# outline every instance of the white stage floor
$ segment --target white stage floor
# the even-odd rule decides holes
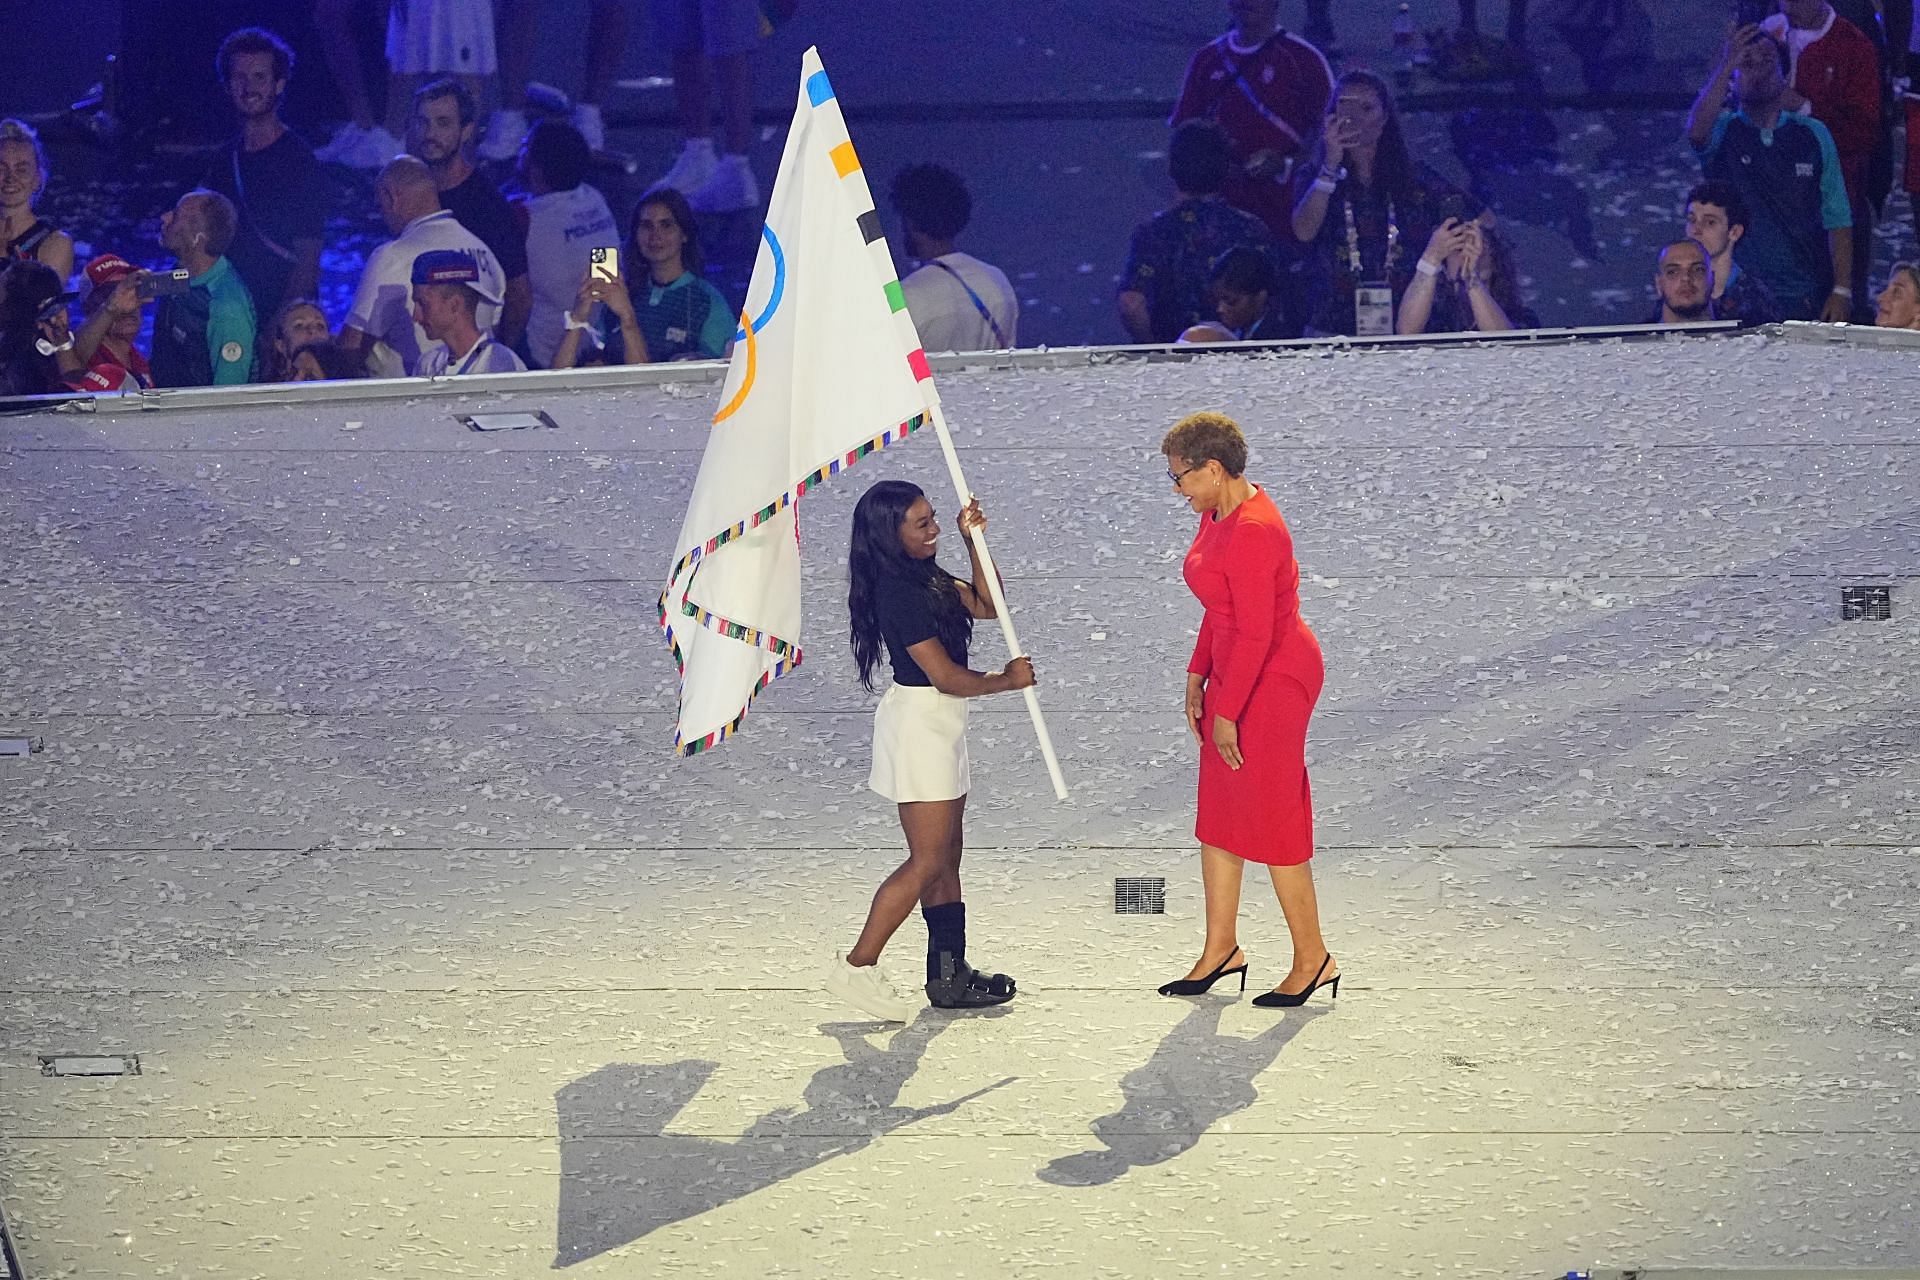
[[[43,752],[0,762],[0,1192],[30,1277],[874,1276],[1558,1275],[1577,1265],[1920,1268],[1920,668],[1919,349],[1746,336],[946,373],[941,387],[994,537],[1075,797],[1054,803],[1017,698],[977,705],[967,873],[974,960],[1018,975],[1023,994],[996,1017],[925,1013],[904,1030],[863,1023],[816,988],[901,846],[891,808],[864,790],[870,706],[846,658],[840,564],[852,502],[876,478],[915,478],[951,519],[937,447],[915,440],[867,460],[802,503],[810,560],[808,661],[764,696],[738,739],[690,762],[670,756],[673,674],[654,611],[712,407],[712,383],[0,418],[0,733],[44,737]],[[1172,420],[1199,407],[1239,417],[1294,534],[1329,680],[1310,736],[1323,908],[1347,998],[1278,1016],[1234,997],[1167,1001],[1152,992],[1197,953],[1200,898],[1190,835],[1193,760],[1176,707],[1197,611],[1178,576],[1193,520],[1171,497],[1155,445]],[[1285,972],[1286,934],[1263,878],[1249,877],[1242,933],[1260,988]],[[480,404],[546,408],[560,430],[473,435],[451,418]],[[42,1078],[39,1053],[138,1053],[137,1078]],[[1167,876],[1166,916],[1114,915],[1115,876]],[[1892,586],[1892,621],[1842,620],[1846,585]],[[910,921],[889,957],[911,978],[925,933]]]

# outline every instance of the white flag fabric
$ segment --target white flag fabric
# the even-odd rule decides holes
[[[687,756],[717,744],[737,729],[755,695],[802,662],[801,566],[795,505],[808,488],[923,425],[936,399],[929,369],[908,312],[866,181],[816,49],[805,53],[799,98],[774,187],[731,363],[660,605],[661,624],[681,670],[676,750]]]

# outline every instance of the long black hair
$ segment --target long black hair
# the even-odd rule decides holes
[[[1343,92],[1350,87],[1364,88],[1376,96],[1385,116],[1381,137],[1376,147],[1372,189],[1403,205],[1411,202],[1419,192],[1419,172],[1408,147],[1391,87],[1384,78],[1368,70],[1351,70],[1339,77],[1328,100],[1327,114],[1333,113]],[[1325,124],[1323,119],[1311,149],[1309,172],[1318,173],[1326,164]]]
[[[885,593],[917,591],[929,593],[941,645],[956,662],[962,661],[972,634],[972,619],[951,578],[931,557],[921,561],[906,554],[899,531],[912,504],[926,496],[916,484],[886,479],[873,485],[859,500],[854,511],[849,552],[849,590],[850,640],[862,688],[873,690],[872,671],[879,661],[882,642],[878,601]]]

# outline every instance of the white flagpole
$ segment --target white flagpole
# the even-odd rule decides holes
[[[983,531],[974,531],[971,535],[986,574],[987,585],[1011,656],[1024,656]],[[1023,692],[1037,738],[1057,799],[1066,801],[1069,792],[1043,717],[1035,689],[1029,686]],[[944,455],[961,505],[968,503],[972,498],[936,394],[928,406],[929,414]]]

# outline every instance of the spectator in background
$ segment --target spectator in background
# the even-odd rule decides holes
[[[1309,334],[1394,333],[1393,304],[1403,297],[1416,271],[1406,245],[1425,245],[1445,217],[1472,217],[1465,198],[1415,163],[1407,147],[1391,92],[1385,81],[1369,72],[1355,71],[1342,76],[1327,107],[1309,164],[1295,170],[1293,230],[1308,249]]]
[[[504,295],[504,279],[490,249],[440,204],[439,190],[425,161],[401,155],[382,168],[375,194],[384,220],[395,238],[376,248],[368,258],[340,339],[341,347],[363,354],[374,377],[399,377],[417,372],[423,353],[433,344],[413,317],[412,274],[415,257],[430,250],[448,249],[472,253],[479,274],[482,296],[498,299]],[[499,321],[500,307],[491,301],[480,306],[476,322],[482,331],[492,331]]]
[[[581,289],[604,302],[621,327],[603,338],[569,329],[552,367],[563,368],[589,363],[622,364],[725,358],[737,331],[735,314],[719,291],[699,274],[703,264],[697,224],[686,197],[672,188],[658,187],[643,196],[632,217],[622,275],[617,288],[589,283]],[[621,310],[623,298],[634,314],[630,324]],[[629,335],[637,330],[642,340],[636,347]],[[594,346],[580,340],[591,336]]]
[[[155,318],[151,364],[156,386],[177,387],[242,384],[248,381],[253,367],[257,324],[255,308],[244,282],[224,254],[237,233],[238,215],[231,201],[220,193],[199,188],[186,194],[162,218],[161,243],[190,275],[187,292],[162,297]]]
[[[10,262],[0,274],[0,397],[45,395],[66,390],[70,380],[83,372],[70,329],[61,278],[48,266],[31,258]]]
[[[261,331],[261,354],[256,380],[263,383],[276,383],[295,380],[292,376],[292,363],[295,352],[308,345],[329,340],[331,336],[327,318],[317,303],[309,299],[297,299],[282,305]]]
[[[1913,264],[1902,262],[1893,266],[1886,286],[1877,297],[1876,326],[1881,327],[1920,330],[1920,269]]]
[[[368,376],[366,365],[359,353],[350,351],[328,339],[304,345],[294,352],[285,381],[300,382],[364,379]]]
[[[617,363],[641,364],[649,362],[649,352],[624,275],[598,279],[590,269],[579,288],[566,330],[550,367],[560,369]],[[613,352],[618,352],[619,359],[610,358]]]
[[[955,172],[936,164],[917,164],[901,171],[890,186],[890,201],[902,221],[908,255],[922,264],[900,281],[909,313],[927,351],[1003,350],[1016,346],[1019,303],[1013,287],[1002,270],[956,249],[955,241],[971,219],[972,203],[965,184]]]
[[[1712,302],[1712,259],[1705,247],[1693,239],[1681,239],[1664,246],[1657,261],[1654,285],[1659,305],[1651,322],[1657,324],[1673,324],[1717,319]]]
[[[539,21],[547,11],[534,0],[498,0],[496,7],[503,104],[491,117],[478,153],[491,161],[515,158],[529,130],[526,97]],[[627,0],[590,0],[585,28],[585,60],[584,87],[572,110],[572,123],[596,153],[607,144],[602,108],[627,46],[630,20]]]
[[[1495,332],[1538,327],[1538,320],[1519,294],[1518,277],[1506,239],[1489,225],[1490,214],[1473,219],[1449,218],[1434,230],[1420,259],[1415,263],[1415,274],[1402,297],[1396,320],[1396,331],[1401,334]]]
[[[469,253],[451,250],[431,250],[415,257],[412,269],[413,317],[434,344],[425,350],[415,373],[422,377],[525,371],[526,366],[511,349],[496,341],[477,320],[483,304],[497,307],[501,300],[496,285],[485,276],[478,261]]]
[[[1333,91],[1333,74],[1323,54],[1308,42],[1278,26],[1279,0],[1229,0],[1231,30],[1203,47],[1191,59],[1169,124],[1176,128],[1189,119],[1210,119],[1220,124],[1231,143],[1233,163],[1222,191],[1228,202],[1262,219],[1277,242],[1290,244],[1292,203],[1288,182],[1295,164],[1304,160],[1319,119]]]
[[[73,239],[38,217],[33,206],[47,184],[50,172],[36,131],[24,121],[0,118],[0,264],[22,260],[38,261],[50,267],[63,282],[72,275],[75,261]]]
[[[1734,247],[1745,233],[1749,216],[1744,199],[1733,184],[1719,181],[1701,183],[1688,193],[1686,208],[1686,235],[1701,244],[1710,255],[1715,318],[1736,320],[1748,326],[1774,323],[1782,319],[1778,303],[1766,285],[1752,272],[1742,270],[1734,258]]]
[[[1740,265],[1760,278],[1779,301],[1785,319],[1843,321],[1851,314],[1852,237],[1849,201],[1834,141],[1824,123],[1786,111],[1787,50],[1754,26],[1744,26],[1729,35],[1716,68],[1689,111],[1687,139],[1701,157],[1706,178],[1731,183],[1747,205],[1751,222],[1733,250]],[[1736,109],[1724,109],[1730,86],[1739,101]]]
[[[388,125],[391,132],[403,132],[414,92],[427,80],[443,76],[455,76],[476,100],[498,70],[495,43],[494,16],[491,0],[392,0],[388,13],[385,52],[389,70],[387,102]]]
[[[1853,23],[1839,16],[1826,0],[1781,0],[1781,11],[1762,22],[1762,31],[1787,48],[1789,68],[1783,104],[1786,110],[1810,115],[1825,125],[1832,136],[1849,201],[1854,246],[1851,275],[1837,280],[1852,291],[1853,318],[1863,322],[1870,312],[1868,276],[1871,256],[1873,205],[1867,194],[1869,167],[1882,136],[1882,85],[1879,55],[1873,41]]]
[[[1239,245],[1223,254],[1213,267],[1209,277],[1209,295],[1215,307],[1215,319],[1198,322],[1179,335],[1178,343],[1188,345],[1241,341],[1285,339],[1299,336],[1279,303],[1276,288],[1277,274],[1271,257],[1260,249]]]
[[[239,228],[227,255],[246,286],[258,313],[272,312],[287,300],[317,292],[322,238],[332,193],[309,144],[286,126],[278,115],[293,69],[293,52],[275,33],[259,28],[243,28],[226,37],[216,58],[216,71],[240,122],[240,136],[219,152],[206,173],[201,186],[226,196],[239,213]]]
[[[690,208],[706,213],[732,212],[757,206],[760,192],[747,155],[752,139],[752,87],[750,54],[763,40],[765,19],[759,0],[650,0],[655,41],[671,53],[676,105],[685,139],[682,152],[658,183],[687,195]],[[721,150],[715,151],[712,100],[717,89],[720,100]]]
[[[425,85],[415,94],[407,128],[407,150],[431,168],[443,208],[491,249],[506,281],[497,337],[508,346],[518,346],[525,335],[532,298],[524,226],[495,183],[472,163],[470,156],[478,115],[475,98],[458,79],[440,78]]]
[[[1228,204],[1220,193],[1232,163],[1231,144],[1218,123],[1195,118],[1175,128],[1169,148],[1169,169],[1180,199],[1135,229],[1118,296],[1119,315],[1130,338],[1137,343],[1172,343],[1189,328],[1214,315],[1207,285],[1213,264],[1230,249],[1243,245],[1273,255],[1273,239],[1260,219]]]
[[[338,127],[330,140],[315,152],[319,161],[358,169],[377,170],[404,149],[398,139],[377,121],[363,70],[360,47],[354,33],[358,11],[376,0],[315,0],[312,24],[322,43],[322,54],[348,111],[349,119]],[[388,0],[377,0],[383,12]]]
[[[82,274],[81,308],[86,318],[75,337],[76,357],[80,366],[67,380],[74,390],[102,393],[134,392],[154,387],[149,361],[135,344],[143,326],[143,302],[139,289],[140,271],[119,254],[106,253],[89,260]]]
[[[542,121],[530,131],[519,155],[519,178],[526,192],[526,255],[533,299],[527,329],[527,345],[535,367],[549,367],[566,331],[566,320],[595,247],[617,248],[618,226],[602,194],[585,181],[592,161],[587,140],[573,126],[557,121]]]

